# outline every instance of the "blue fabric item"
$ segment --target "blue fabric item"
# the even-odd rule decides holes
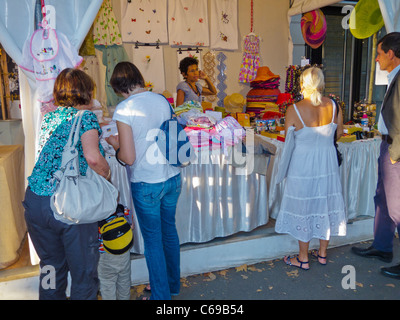
[[[190,159],[194,152],[193,148],[185,131],[183,127],[179,123],[171,105],[169,104],[171,108],[171,119],[164,121],[160,127],[160,131],[156,138],[156,142],[161,152],[167,160],[170,165],[177,167],[184,167],[190,164]]]

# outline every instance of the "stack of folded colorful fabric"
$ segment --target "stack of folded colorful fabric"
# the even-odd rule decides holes
[[[257,75],[255,79],[251,81],[250,85],[252,89],[247,93],[247,103],[246,112],[254,112],[255,114],[259,114],[267,109],[278,109],[278,106],[276,105],[276,101],[280,92],[279,88],[280,82],[280,76],[272,73],[268,67],[259,67],[257,71]]]

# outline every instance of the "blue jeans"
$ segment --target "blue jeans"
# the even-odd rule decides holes
[[[151,184],[140,182],[131,184],[132,195],[134,205],[144,242],[145,256],[148,269],[152,295],[150,299],[159,300],[167,300],[171,299],[171,295],[179,294],[180,286],[180,248],[178,234],[176,229],[175,220],[176,206],[181,190],[181,180],[180,173],[164,182]]]

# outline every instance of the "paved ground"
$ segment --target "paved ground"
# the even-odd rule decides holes
[[[187,305],[183,300],[201,301],[209,303],[214,300],[241,300],[245,301],[262,300],[400,300],[400,280],[389,278],[380,274],[380,267],[391,266],[400,263],[400,249],[399,240],[395,238],[394,258],[392,263],[385,263],[377,259],[358,257],[351,252],[351,245],[328,249],[328,265],[322,266],[315,259],[310,257],[310,270],[306,271],[285,265],[282,259],[270,261],[209,273],[191,276],[181,279],[181,293],[173,299],[175,304],[181,302]],[[144,284],[132,288],[132,300],[138,300],[149,294],[144,291]],[[371,242],[364,242],[357,245],[365,247],[369,246]]]

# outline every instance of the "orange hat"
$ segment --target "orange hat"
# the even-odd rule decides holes
[[[276,75],[270,71],[269,67],[263,66],[264,67],[259,67],[257,71],[257,77],[250,82],[256,82],[267,81],[271,79],[278,78],[280,78],[279,75]]]

